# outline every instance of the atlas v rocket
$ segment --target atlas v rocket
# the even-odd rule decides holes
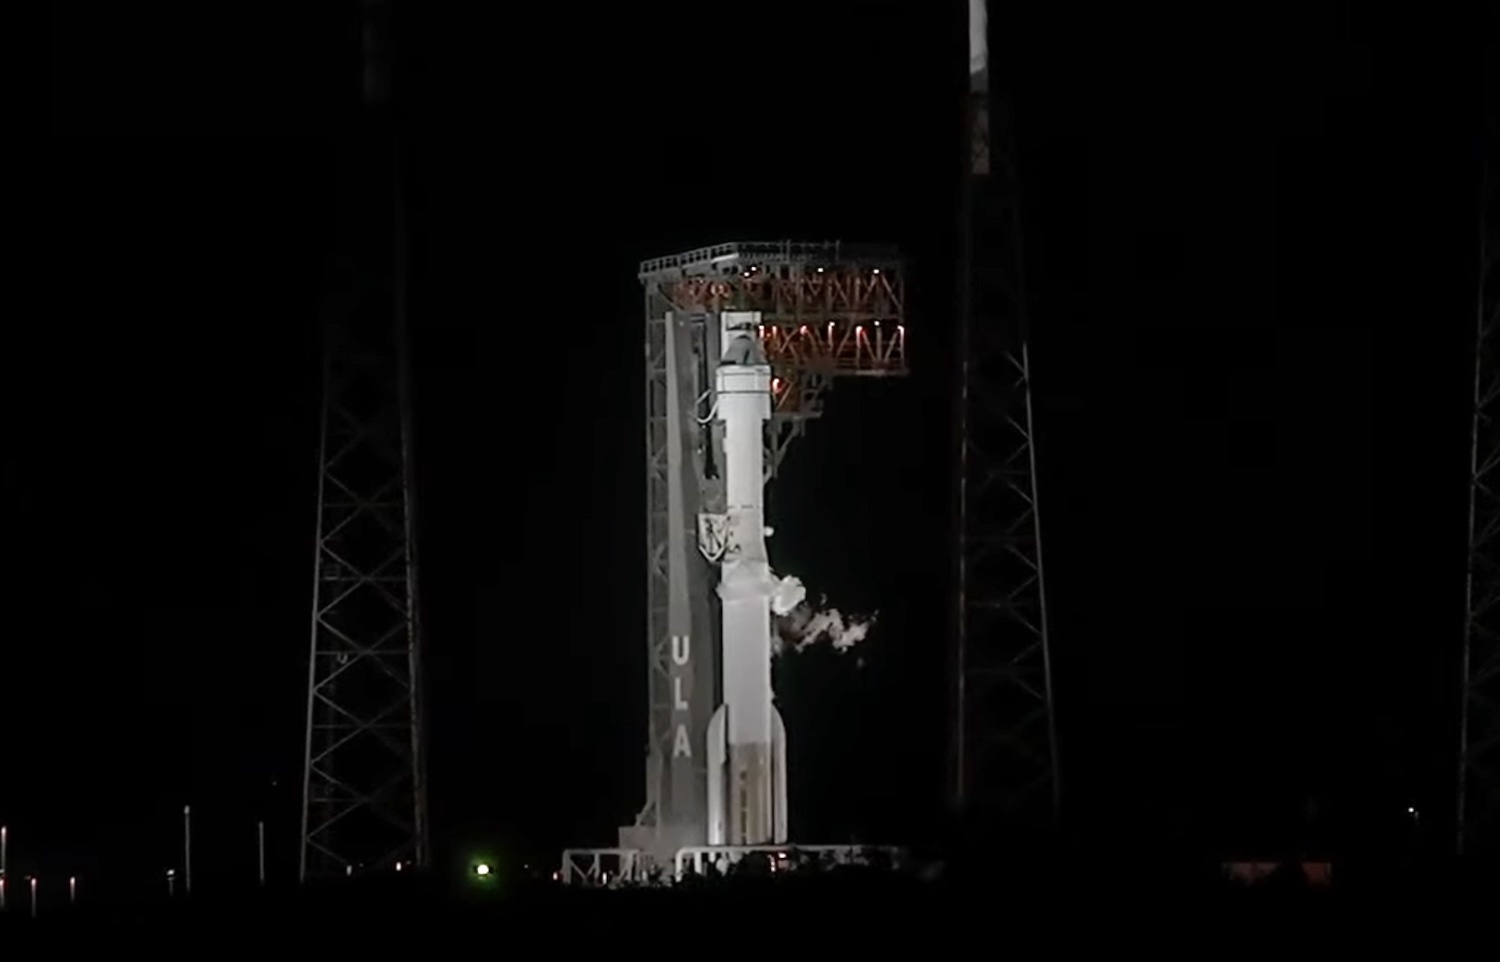
[[[755,331],[760,318],[755,312],[727,313],[723,321],[726,346],[715,375],[717,420],[722,422],[725,512],[718,592],[722,619],[722,702],[712,714],[707,735],[708,844],[713,845],[782,844],[787,836],[786,736],[783,722],[773,700],[771,681],[772,643],[771,606],[779,584],[769,566],[764,515],[765,424],[771,415],[771,369]]]

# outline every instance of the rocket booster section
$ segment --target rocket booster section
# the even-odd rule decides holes
[[[709,844],[753,845],[785,842],[786,833],[785,736],[781,719],[771,700],[771,600],[777,586],[769,567],[764,519],[764,427],[771,414],[771,370],[754,338],[743,334],[731,341],[716,375],[717,417],[723,422],[724,472],[726,499],[725,551],[721,557],[722,661],[723,704],[714,712],[709,731]]]

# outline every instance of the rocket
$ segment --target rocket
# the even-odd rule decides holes
[[[760,317],[746,311],[724,332],[727,344],[715,376],[717,419],[722,422],[723,468],[726,513],[718,590],[722,616],[722,701],[710,719],[707,742],[708,841],[710,845],[760,845],[785,843],[787,835],[785,727],[772,699],[772,600],[778,584],[769,567],[764,516],[765,422],[770,418],[772,401],[771,368],[753,331]]]

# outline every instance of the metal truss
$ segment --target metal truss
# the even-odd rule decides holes
[[[956,625],[952,735],[952,804],[961,818],[977,827],[994,828],[1011,821],[1050,822],[1058,815],[1059,787],[1048,630],[1036,492],[1036,452],[1033,429],[1016,157],[1004,116],[992,116],[987,90],[970,93],[971,152],[965,180],[964,270],[959,329],[957,392],[957,520]]]
[[[326,314],[319,486],[309,669],[301,867],[303,877],[426,864],[427,835],[420,692],[420,625],[418,617],[409,393],[399,265],[370,256],[349,262],[341,292]]]
[[[760,340],[774,371],[772,434],[767,450],[767,477],[772,480],[793,440],[805,433],[806,422],[821,415],[821,398],[837,376],[900,377],[908,374],[904,322],[905,288],[901,263],[893,253],[879,248],[785,242],[756,244],[726,244],[644,264],[659,271],[679,266],[719,266],[717,272],[677,277],[665,284],[663,294],[678,310],[714,313],[725,310],[753,310],[761,312]]]
[[[426,866],[428,853],[420,674],[421,636],[417,599],[409,376],[405,308],[405,253],[395,116],[391,92],[390,0],[365,0],[361,7],[365,104],[359,128],[368,162],[349,170],[350,204],[341,270],[325,308],[318,496],[307,705],[300,877]]]
[[[685,431],[681,381],[685,372],[692,372],[692,358],[684,357],[703,325],[693,325],[687,337],[671,315],[671,307],[648,287],[646,309],[647,584],[648,685],[648,744],[645,803],[635,820],[636,837],[655,842],[660,834],[691,830],[698,816],[695,792],[679,785],[696,779],[697,764],[673,759],[673,718],[672,663],[674,590],[689,593],[687,569],[696,569],[696,552],[689,549],[690,516],[697,516],[696,488],[684,484]],[[695,650],[695,662],[706,660],[705,675],[716,672],[710,649]],[[674,602],[687,607],[688,631],[692,626],[691,609],[696,599],[689,595]]]
[[[669,410],[666,341],[671,332],[669,319],[660,311],[653,311],[648,299],[645,323],[647,486],[647,614],[648,657],[648,739],[646,785],[646,801],[636,818],[636,825],[652,831],[667,820],[662,801],[665,759],[670,751],[671,727],[670,656],[671,634],[669,625],[670,581],[668,557],[672,502],[669,493]],[[565,852],[564,872],[568,872]]]
[[[639,850],[627,848],[596,848],[592,849],[568,849],[563,852],[562,863],[558,879],[565,884],[588,887],[607,887],[617,884],[635,884],[647,880],[646,861]]]
[[[1500,145],[1496,129],[1500,121],[1493,113],[1488,119],[1481,192],[1480,275],[1477,309],[1470,487],[1470,522],[1463,663],[1463,701],[1460,725],[1460,762],[1457,819],[1459,852],[1493,852],[1500,844],[1500,355],[1500,225]]]
[[[808,423],[821,414],[823,394],[832,386],[832,375],[818,372],[798,372],[794,370],[774,376],[772,383],[774,396],[766,450],[766,478],[773,481],[793,441],[805,434]]]

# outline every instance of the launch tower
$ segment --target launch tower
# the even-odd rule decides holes
[[[396,127],[390,90],[389,0],[364,0],[364,105],[347,178],[347,229],[341,264],[325,308],[320,457],[308,687],[300,873],[303,878],[423,866],[428,857],[420,681],[410,403],[405,304],[406,265]]]
[[[764,568],[764,527],[757,514],[764,484],[774,477],[791,441],[820,413],[822,396],[837,377],[906,374],[903,269],[896,251],[877,247],[779,242],[723,244],[644,262],[638,272],[645,291],[647,472],[648,732],[645,803],[634,823],[621,829],[619,855],[666,867],[680,851],[709,845],[752,846],[784,842],[786,830],[784,741],[769,691],[770,652],[742,646],[736,635],[759,635],[768,616],[765,585],[750,605],[732,585],[746,582],[744,564]],[[748,748],[764,738],[769,751],[765,758]],[[753,721],[756,735],[734,730]],[[743,706],[763,698],[765,706]]]
[[[1059,800],[1048,624],[1040,538],[1030,381],[1027,306],[1021,246],[1020,203],[1016,153],[1005,99],[991,95],[994,78],[989,56],[986,0],[970,0],[969,128],[962,209],[962,268],[956,378],[957,462],[956,469],[957,555],[952,736],[952,806],[962,821],[986,831],[1004,823],[1044,823],[1056,818]]]

